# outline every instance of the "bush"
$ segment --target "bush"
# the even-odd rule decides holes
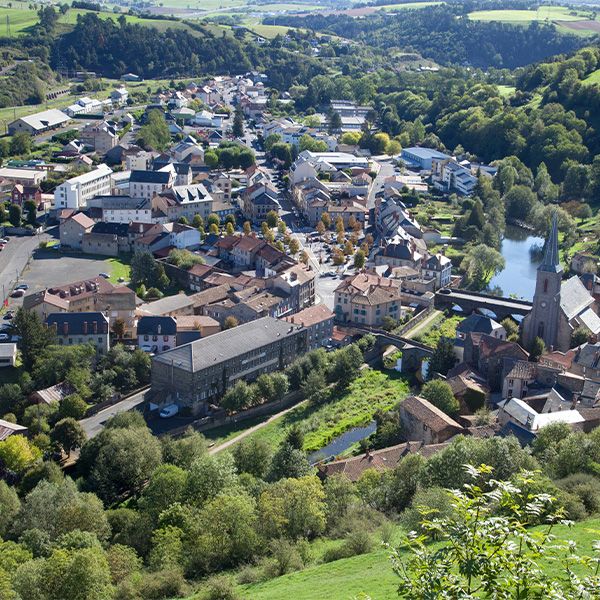
[[[235,589],[235,585],[231,579],[225,576],[215,576],[208,580],[205,592],[199,596],[201,600],[238,600],[241,598]]]
[[[331,548],[326,551],[323,557],[324,562],[332,562],[338,560],[371,552],[374,546],[374,541],[370,534],[363,529],[350,533],[342,545],[337,547]]]
[[[159,600],[181,596],[185,588],[185,581],[182,572],[176,569],[166,570],[156,572],[145,572],[142,577],[138,586],[138,590],[141,597],[145,600]],[[222,598],[229,598],[224,596]]]
[[[588,515],[592,515],[600,513],[600,481],[594,476],[582,473],[578,473],[564,478],[556,482],[558,487],[579,499],[585,510]]]
[[[423,519],[422,510],[428,511],[426,518],[431,519],[440,517],[447,518],[451,516],[453,512],[450,496],[445,489],[438,487],[434,487],[427,489],[421,489],[417,491],[412,501],[411,506],[401,515],[401,523],[403,527],[409,531],[415,531],[420,534],[424,533],[421,527],[421,522]]]

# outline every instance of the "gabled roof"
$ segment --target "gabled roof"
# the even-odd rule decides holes
[[[461,333],[478,332],[488,334],[490,334],[494,331],[502,327],[501,325],[491,318],[486,316],[473,313],[458,324],[456,331]]]
[[[570,320],[579,314],[592,304],[594,300],[577,275],[574,275],[561,285],[560,296],[560,307],[566,317]]]
[[[420,422],[426,425],[434,432],[441,432],[449,426],[461,431],[462,427],[457,422],[434,405],[424,398],[416,396],[408,396],[400,405],[400,410],[412,415]]]
[[[77,213],[68,219],[68,220],[76,223],[82,227],[82,228],[87,229],[94,227],[95,222],[83,213]]]
[[[173,317],[167,316],[143,316],[138,320],[137,327],[137,335],[176,335],[177,331],[177,322]]]

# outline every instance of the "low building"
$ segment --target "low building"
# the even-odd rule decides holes
[[[0,418],[0,442],[4,441],[12,435],[27,435],[28,428],[5,420]]]
[[[16,363],[17,351],[17,343],[2,343],[0,346],[0,368],[9,367],[14,367]]]
[[[449,155],[430,148],[415,147],[403,148],[400,159],[409,167],[415,167],[421,170],[431,171],[433,160],[444,160],[452,158]]]
[[[23,117],[22,117],[8,124],[8,132],[10,136],[22,132],[35,136],[48,131],[62,127],[71,120],[69,116],[61,111],[56,109],[51,109]]]
[[[427,400],[417,396],[410,396],[400,403],[398,410],[404,434],[411,441],[421,441],[425,444],[437,444],[442,443],[462,431],[462,426]]]
[[[561,410],[554,412],[539,413],[523,400],[516,398],[511,398],[498,404],[499,409],[498,416],[498,420],[503,427],[509,424],[514,425],[534,434],[538,432],[542,427],[554,423],[565,423],[571,425],[583,423],[586,419],[576,410]]]
[[[106,354],[110,348],[109,331],[109,320],[102,312],[83,312],[81,313],[53,313],[49,315],[46,320],[47,326],[52,329],[56,338],[58,344],[67,346],[87,344],[91,344],[99,354]]]
[[[218,321],[206,315],[194,315],[192,316],[179,316],[176,318],[177,324],[177,346],[192,342],[215,334],[221,332],[221,327]]]
[[[172,188],[175,182],[175,176],[172,170],[156,171],[146,171],[136,170],[131,172],[129,183],[129,195],[132,197],[151,199],[153,196]]]
[[[351,323],[376,327],[381,326],[384,318],[389,317],[397,321],[402,317],[400,285],[399,281],[382,277],[372,272],[361,272],[342,281],[334,292],[334,306],[336,321],[343,323]]]
[[[91,123],[82,129],[79,135],[79,139],[87,146],[91,148],[97,153],[103,155],[110,150],[119,144],[119,137],[115,127],[104,121],[96,123]]]
[[[167,316],[143,316],[138,320],[137,329],[138,347],[146,352],[157,354],[171,349],[176,347],[177,325],[175,318]]]
[[[309,350],[315,349],[321,347],[331,344],[333,334],[334,320],[334,313],[327,307],[323,304],[311,306],[292,315],[284,317],[284,320],[292,324],[299,325],[307,329],[308,345]]]
[[[47,177],[47,172],[48,171],[28,168],[2,167],[0,170],[0,180],[4,180],[9,183],[15,185],[19,184],[20,185],[30,187],[38,187]]]
[[[218,398],[239,381],[252,381],[262,374],[283,369],[307,350],[307,333],[305,329],[270,317],[266,317],[193,342],[155,356],[152,360],[152,394],[165,404],[176,402],[180,405],[190,407],[195,414],[202,414],[208,411],[209,404],[218,402]]]

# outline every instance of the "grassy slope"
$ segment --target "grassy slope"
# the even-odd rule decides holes
[[[376,7],[378,10],[393,11],[408,9],[414,9],[443,4],[445,3],[441,1],[419,1],[421,2],[405,3],[389,4]]]
[[[317,406],[307,403],[300,406],[256,431],[246,438],[260,439],[265,440],[274,447],[282,441],[289,427],[295,424],[301,425],[306,429],[305,450],[310,451],[318,450],[326,445],[334,438],[354,427],[368,423],[378,409],[388,410],[409,393],[409,386],[405,379],[393,372],[389,375],[380,371],[368,370],[352,383],[347,391],[337,399],[322,406]],[[220,429],[216,441],[221,442],[231,438],[234,433],[230,427]],[[236,432],[240,432],[260,422],[258,421],[240,423]]]
[[[600,68],[592,73],[586,78],[583,80],[583,84],[587,85],[600,84]]]
[[[262,583],[239,586],[239,595],[246,600],[279,600],[283,598],[292,598],[296,600],[312,600],[324,598],[328,600],[349,600],[364,592],[373,600],[392,600],[397,598],[396,586],[398,581],[391,568],[388,550],[381,548],[367,554],[310,567],[302,571],[279,577]],[[568,539],[576,542],[579,551],[592,556],[592,543],[600,538],[600,519],[593,519],[576,524],[571,528],[564,526],[554,527],[554,534],[560,539]],[[544,567],[549,573],[555,567],[555,563],[547,563]]]
[[[583,12],[576,15],[568,14],[572,11],[565,7],[549,7],[541,7],[537,10],[490,10],[476,11],[469,14],[469,18],[473,20],[488,21],[497,21],[513,23],[528,23],[534,21],[556,20],[559,21],[577,21],[586,19]]]

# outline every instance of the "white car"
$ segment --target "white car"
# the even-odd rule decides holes
[[[161,409],[159,416],[161,418],[169,418],[174,416],[178,414],[179,410],[179,408],[177,404],[173,403],[173,404],[168,405]]]

